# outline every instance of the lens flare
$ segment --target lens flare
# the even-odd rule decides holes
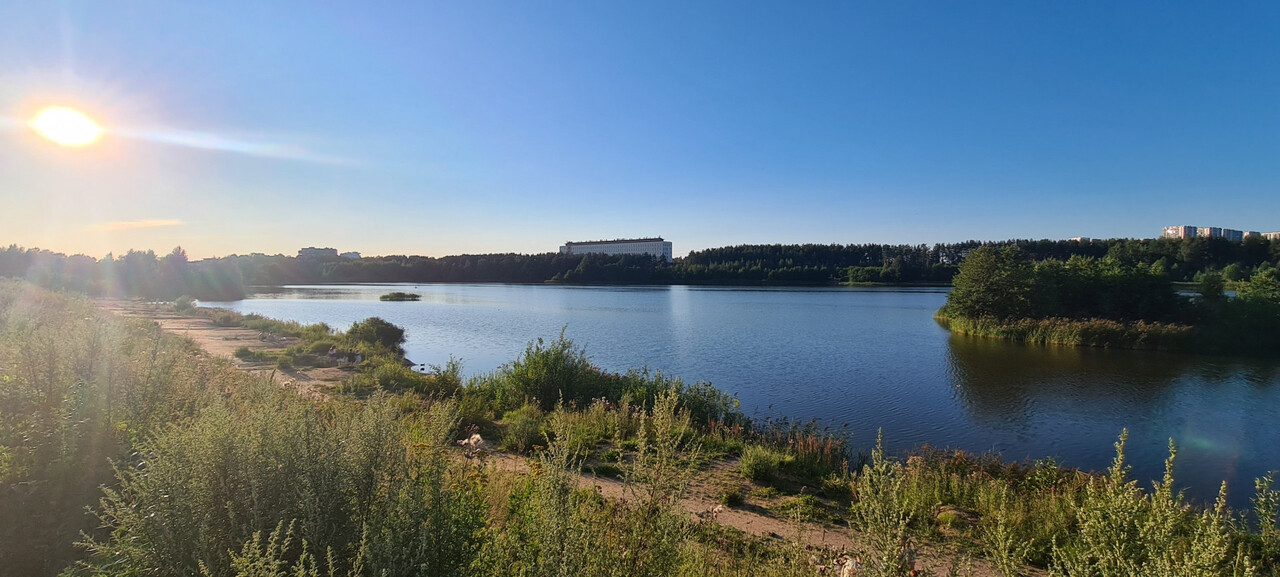
[[[45,137],[63,146],[78,147],[86,146],[98,140],[103,133],[103,129],[87,116],[80,112],[72,109],[60,107],[50,107],[44,109],[30,122],[30,126]]]

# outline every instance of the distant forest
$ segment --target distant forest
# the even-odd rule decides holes
[[[108,255],[100,259],[11,246],[0,251],[0,277],[24,278],[43,287],[81,292],[96,296],[136,297],[171,300],[183,295],[208,300],[241,299],[249,286],[266,285],[374,282],[457,282],[617,284],[832,285],[842,283],[949,284],[968,253],[982,246],[1017,246],[1033,260],[1066,260],[1073,256],[1113,258],[1128,266],[1142,266],[1173,281],[1198,281],[1205,273],[1218,272],[1229,281],[1248,279],[1257,269],[1280,266],[1280,242],[1254,237],[1238,243],[1219,238],[1186,239],[1120,239],[1084,241],[1020,240],[924,245],[857,244],[743,245],[697,251],[669,263],[642,255],[487,254],[439,257],[387,256],[354,259],[252,254],[191,261],[180,247],[161,257],[152,251],[132,251],[120,256]]]

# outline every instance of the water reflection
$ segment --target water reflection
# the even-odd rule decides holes
[[[1131,431],[1128,453],[1134,476],[1143,483],[1160,476],[1169,438],[1180,446],[1175,473],[1181,486],[1189,488],[1191,496],[1204,500],[1212,499],[1222,479],[1229,482],[1233,506],[1246,506],[1253,477],[1280,466],[1280,449],[1275,441],[1275,424],[1280,417],[1280,383],[1276,362],[1151,352],[1038,346],[951,335],[947,343],[947,371],[959,405],[982,431],[993,432],[1016,430],[1023,443],[1012,443],[1005,451],[1014,455],[1054,456],[1082,468],[1100,470],[1109,464],[1112,443],[1123,428]]]
[[[991,339],[951,335],[948,340],[948,375],[956,391],[956,397],[975,420],[990,423],[1016,419],[1025,420],[1031,412],[1078,407],[1094,412],[1105,411],[1126,414],[1149,412],[1159,401],[1161,395],[1195,364],[1188,357],[1164,353],[1024,345]],[[1106,408],[1093,404],[1100,399],[1107,399]]]

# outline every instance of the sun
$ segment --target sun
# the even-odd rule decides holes
[[[49,107],[44,109],[30,122],[30,126],[44,136],[63,146],[80,147],[88,145],[98,140],[104,130],[91,119],[77,110],[61,107]]]

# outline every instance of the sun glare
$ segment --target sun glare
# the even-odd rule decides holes
[[[80,112],[72,109],[60,107],[50,107],[43,110],[31,121],[30,126],[44,136],[61,145],[76,147],[85,146],[94,142],[102,135],[103,129],[87,116]]]

